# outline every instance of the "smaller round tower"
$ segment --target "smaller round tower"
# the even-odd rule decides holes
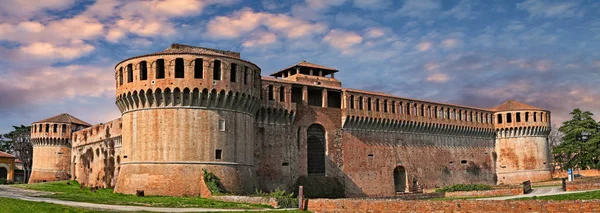
[[[525,181],[529,180],[533,182],[548,180],[552,178],[550,167],[550,152],[548,144],[548,137],[551,125],[549,111],[511,100],[510,100],[492,109],[495,111],[494,118],[494,123],[497,134],[495,143],[497,184],[520,184]]]
[[[63,114],[49,118],[33,123],[31,127],[31,140],[33,147],[33,160],[32,171],[29,183],[53,181],[70,179],[71,163],[70,164],[71,150],[71,133],[91,126],[91,125],[83,121],[68,114],[64,113]]]

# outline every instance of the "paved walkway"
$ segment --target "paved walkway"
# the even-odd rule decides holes
[[[75,207],[97,210],[120,211],[136,211],[159,212],[219,212],[242,211],[259,211],[272,210],[291,210],[289,209],[224,209],[202,208],[179,208],[157,207],[133,206],[98,204],[81,202],[67,201],[48,198],[36,197],[43,195],[50,194],[52,193],[10,187],[6,185],[0,185],[0,197],[3,197],[38,202],[43,202],[56,204]]]
[[[528,194],[518,195],[514,196],[500,197],[485,198],[479,199],[476,200],[506,200],[510,199],[527,197],[540,196],[548,196],[553,195],[568,194],[586,192],[590,191],[594,191],[596,190],[578,191],[564,191],[561,186],[557,187],[544,187],[532,188],[532,192]]]

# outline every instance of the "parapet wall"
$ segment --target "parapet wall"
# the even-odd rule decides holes
[[[72,161],[71,161],[73,179],[78,181],[82,185],[93,187],[114,188],[119,171],[121,159],[121,138],[122,130],[121,117],[107,123],[95,125],[77,132],[73,133]]]

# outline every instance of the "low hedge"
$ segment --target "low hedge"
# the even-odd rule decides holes
[[[446,187],[436,189],[436,192],[445,192],[464,191],[477,191],[488,190],[492,189],[492,187],[488,185],[482,184],[453,184],[455,185],[445,186]]]

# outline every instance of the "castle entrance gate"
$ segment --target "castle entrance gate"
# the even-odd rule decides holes
[[[320,175],[325,176],[325,130],[321,125],[317,124],[312,124],[314,125],[309,126],[307,130],[307,169],[308,175]]]
[[[399,166],[394,169],[394,178],[395,192],[406,192],[406,180],[407,182],[406,176],[406,172],[404,167],[400,166]]]

